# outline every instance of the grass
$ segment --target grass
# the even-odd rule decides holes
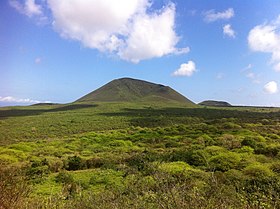
[[[262,124],[267,120],[271,123],[271,128],[276,129],[272,126],[279,123],[280,110],[276,108],[267,109],[261,108],[220,108],[222,109],[195,107],[189,107],[179,103],[156,103],[152,104],[138,103],[98,103],[96,104],[80,104],[58,105],[35,106],[23,107],[12,107],[0,108],[0,144],[4,145],[16,142],[23,141],[38,140],[59,137],[70,136],[74,134],[83,133],[91,131],[97,131],[123,129],[133,126],[148,127],[167,126],[177,124],[199,123],[206,122],[210,123],[226,118],[232,118],[239,121],[257,124],[257,122]]]
[[[135,79],[127,78],[123,78],[121,79],[117,79],[110,82],[98,89],[92,92],[77,100],[79,102],[98,102],[96,101],[108,102],[117,101],[122,102],[126,101],[127,102],[145,102],[143,101],[150,102],[180,102],[190,106],[194,106],[194,103],[189,100],[171,88],[170,87],[152,83],[145,81]]]

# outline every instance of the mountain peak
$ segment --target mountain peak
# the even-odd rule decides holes
[[[123,78],[115,79],[96,90],[84,96],[75,102],[151,102],[166,101],[181,102],[188,103],[193,105],[194,103],[189,100],[185,97],[171,88],[167,86],[146,81],[132,78],[125,77]]]

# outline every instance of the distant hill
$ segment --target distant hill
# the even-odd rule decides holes
[[[52,105],[59,105],[59,103],[36,103],[29,106],[39,106]]]
[[[202,101],[204,102],[199,103],[199,105],[208,106],[223,107],[228,107],[233,106],[227,102],[223,101],[205,100],[207,101]]]
[[[140,102],[159,102],[161,101],[166,102],[170,101],[175,102],[187,103],[193,105],[194,103],[182,95],[171,88],[170,87],[141,80],[134,79],[130,78],[120,78],[122,79],[117,79],[110,82],[96,90],[84,96],[75,102]]]

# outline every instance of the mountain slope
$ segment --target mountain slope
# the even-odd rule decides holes
[[[188,103],[193,105],[194,103],[188,99],[171,88],[160,84],[156,84],[146,81],[129,78],[120,78],[122,79],[117,79],[110,82],[96,90],[84,96],[76,101],[77,102],[126,102],[140,101],[147,102],[169,101],[180,102]]]

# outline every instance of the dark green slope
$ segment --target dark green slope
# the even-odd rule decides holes
[[[228,107],[233,106],[227,102],[223,101],[205,100],[207,101],[204,101],[198,104],[200,105],[207,106],[222,107]]]
[[[156,84],[146,81],[129,78],[120,78],[122,79],[117,79],[110,82],[96,90],[84,96],[75,102],[140,102],[138,101],[147,102],[152,102],[167,101],[188,103],[194,105],[194,103],[182,95],[171,88],[160,84]]]

